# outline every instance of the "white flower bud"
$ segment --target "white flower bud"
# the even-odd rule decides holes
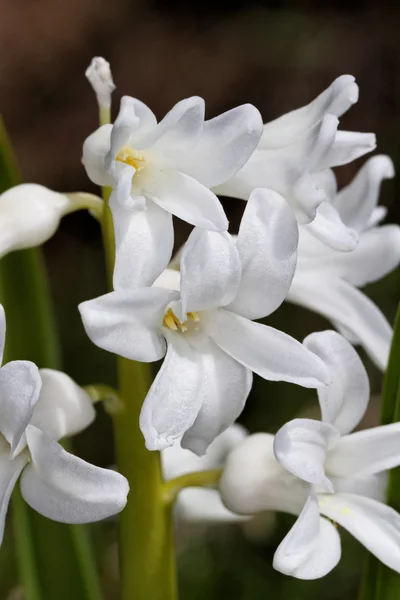
[[[86,76],[96,94],[98,103],[100,107],[109,108],[111,105],[111,95],[115,88],[109,63],[103,57],[94,57],[91,62],[85,73]]]

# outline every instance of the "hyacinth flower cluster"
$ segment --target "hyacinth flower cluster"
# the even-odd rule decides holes
[[[358,99],[358,87],[351,75],[340,76],[310,104],[264,125],[258,109],[248,103],[206,120],[204,100],[196,96],[177,103],[160,122],[142,101],[123,95],[114,124],[108,120],[114,86],[108,62],[96,57],[86,74],[98,98],[101,125],[83,142],[82,163],[91,182],[103,187],[103,198],[87,193],[62,194],[32,183],[13,187],[0,196],[0,255],[41,245],[55,233],[64,214],[86,209],[102,224],[104,245],[111,267],[109,292],[78,305],[85,333],[95,345],[117,356],[121,381],[111,413],[115,423],[118,471],[95,467],[64,450],[57,441],[85,429],[95,418],[90,396],[66,375],[22,361],[8,363],[0,369],[2,473],[1,528],[13,486],[20,476],[21,495],[35,510],[52,519],[70,524],[95,521],[121,512],[122,598],[148,598],[162,565],[153,566],[153,555],[165,545],[165,527],[149,541],[141,538],[139,496],[149,502],[146,527],[158,527],[169,507],[178,520],[240,522],[264,511],[285,511],[298,518],[276,551],[273,565],[280,572],[302,579],[315,579],[330,573],[341,557],[340,536],[332,521],[344,527],[386,565],[400,573],[400,516],[385,503],[388,470],[400,465],[400,427],[398,423],[353,433],[367,409],[370,394],[367,374],[354,346],[360,345],[383,372],[387,366],[393,330],[381,311],[359,288],[386,275],[400,264],[400,227],[381,224],[386,210],[378,205],[381,182],[395,174],[389,157],[377,155],[366,161],[349,185],[338,190],[334,170],[376,149],[374,134],[339,130],[339,119]],[[246,405],[255,375],[268,381],[285,382],[317,390],[322,420],[294,418],[276,433],[249,433],[236,422]],[[268,318],[287,300],[325,316],[337,331],[315,332],[302,341],[268,324]],[[232,232],[218,195],[246,201],[237,235]],[[174,217],[193,226],[188,239],[174,259]],[[141,395],[137,391],[150,372],[147,364],[162,361],[157,374]],[[0,328],[4,346],[5,319],[2,313]],[[216,475],[211,482],[201,476],[207,471]],[[173,600],[174,592],[165,592],[164,599]],[[133,549],[142,542],[142,557]]]

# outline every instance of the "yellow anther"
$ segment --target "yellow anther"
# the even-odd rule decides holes
[[[163,325],[168,328],[174,331],[186,332],[188,329],[187,325],[189,320],[196,322],[200,321],[198,314],[195,312],[191,312],[187,313],[188,320],[183,322],[180,321],[171,308],[169,308],[163,319]]]
[[[141,171],[144,167],[145,159],[141,153],[133,149],[128,146],[124,146],[118,154],[116,158],[117,161],[122,162],[131,166],[134,167],[137,172]]]

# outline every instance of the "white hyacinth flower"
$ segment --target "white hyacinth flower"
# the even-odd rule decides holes
[[[318,392],[322,415],[322,422],[309,419],[295,419],[280,429],[276,435],[258,434],[250,436],[228,456],[220,486],[222,497],[227,507],[236,513],[249,514],[264,510],[284,511],[300,516],[275,553],[274,567],[281,572],[302,579],[314,579],[324,576],[334,568],[340,559],[341,552],[340,537],[335,527],[327,518],[345,528],[373,554],[389,567],[400,573],[400,515],[383,503],[387,481],[387,470],[400,465],[400,423],[350,433],[365,413],[369,396],[369,385],[365,368],[352,346],[335,331],[314,333],[305,340],[305,345],[325,360],[334,375],[333,384]]]
[[[189,237],[181,256],[181,272],[166,270],[153,287],[139,288],[129,285],[130,276],[135,280],[136,254],[120,253],[117,245],[114,279],[115,291],[79,305],[85,329],[91,340],[100,347],[132,360],[151,362],[166,357],[149,391],[142,408],[140,424],[149,450],[161,450],[183,436],[182,445],[199,454],[223,431],[233,423],[241,412],[251,387],[253,371],[268,380],[286,381],[309,387],[324,386],[330,376],[322,360],[289,335],[254,321],[273,313],[286,297],[295,270],[298,232],[294,215],[284,199],[271,190],[254,190],[243,216],[236,245],[227,232],[220,233],[195,228]]]
[[[258,144],[262,131],[262,119],[256,108],[249,104],[238,107],[208,121],[204,120],[204,101],[197,96],[178,102],[159,124],[150,109],[140,101],[127,96],[122,98],[120,111],[114,125],[103,125],[86,139],[83,146],[83,163],[91,180],[100,185],[114,188],[112,207],[114,220],[132,245],[141,244],[141,252],[138,259],[144,262],[143,271],[146,271],[148,251],[154,253],[154,238],[162,241],[160,255],[168,254],[167,262],[171,255],[173,243],[172,214],[193,225],[215,231],[225,231],[228,227],[228,222],[219,200],[209,188],[230,178],[245,164]],[[136,234],[139,228],[141,234],[138,242]]]
[[[343,75],[336,80],[310,104],[286,114],[271,122],[264,125],[263,134],[257,149],[246,164],[233,178],[214,189],[216,193],[246,200],[255,187],[271,188],[285,197],[293,209],[300,224],[312,223],[310,232],[327,244],[341,251],[349,251],[357,245],[357,235],[353,230],[342,223],[335,209],[329,205],[329,198],[321,185],[321,174],[328,168],[346,164],[374,149],[376,144],[374,134],[343,131],[337,131],[339,117],[351,107],[358,99],[358,87],[351,75]],[[327,231],[332,223],[335,227],[335,235],[327,235]],[[320,205],[320,218],[314,223]]]
[[[88,395],[63,373],[48,369],[40,370],[30,361],[12,361],[0,367],[0,544],[3,537],[5,520],[11,493],[19,477],[22,496],[31,507],[48,518],[65,523],[84,523],[96,521],[118,513],[124,508],[129,487],[125,478],[116,472],[94,466],[64,450],[57,440],[75,434],[84,429],[93,421],[95,413]],[[3,309],[0,304],[0,362],[3,354],[5,339],[5,318]]]
[[[331,321],[338,330],[354,344],[361,344],[378,367],[385,370],[387,363],[392,334],[392,329],[379,308],[362,292],[356,288],[371,282],[379,280],[398,266],[400,262],[400,226],[394,225],[378,226],[386,211],[378,205],[380,186],[384,179],[393,177],[394,173],[392,162],[388,156],[378,155],[369,159],[348,186],[337,192],[334,176],[325,179],[330,182],[327,192],[332,199],[332,205],[338,212],[343,222],[359,234],[360,242],[354,251],[346,253],[338,252],[322,244],[303,227],[300,232],[297,270],[288,295],[288,300],[319,313]],[[330,226],[330,235],[335,235],[335,228]],[[314,223],[318,222],[318,215]]]
[[[0,196],[0,258],[13,251],[39,246],[52,237],[58,228],[61,218],[65,215],[79,209],[86,208],[101,211],[102,205],[100,198],[89,194],[73,194],[69,195],[58,193],[40,185],[34,184],[22,184],[9,189]]]
[[[245,439],[247,432],[241,425],[234,424],[225,431],[212,442],[203,456],[199,457],[189,450],[182,448],[179,441],[161,452],[161,459],[164,478],[167,481],[190,473],[215,469],[223,466],[225,460],[230,451]],[[231,512],[223,505],[218,490],[211,488],[190,487],[180,490],[174,508],[177,519],[183,521],[205,523],[243,521],[244,517]]]

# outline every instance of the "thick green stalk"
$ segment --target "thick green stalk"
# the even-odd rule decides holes
[[[29,600],[71,600],[102,600],[95,561],[91,549],[87,530],[80,526],[68,526],[48,520],[31,510],[22,499],[18,489],[12,498],[13,521],[16,552],[25,598]],[[4,361],[19,359],[33,360],[39,367],[60,368],[60,355],[53,316],[51,297],[40,249],[30,249],[6,255],[0,262],[0,300],[5,307],[7,323],[6,347]],[[0,193],[21,182],[19,171],[5,130],[0,119]]]
[[[120,401],[118,409],[113,415],[118,470],[129,480],[130,490],[127,506],[121,514],[119,532],[121,600],[173,600],[177,598],[172,504],[164,500],[164,487],[162,475],[160,453],[155,451],[151,452],[146,449],[143,437],[139,427],[139,418],[142,405],[152,380],[149,364],[135,362],[118,357],[119,397]],[[108,206],[110,191],[103,188],[103,197],[105,204],[102,222],[103,240],[105,251],[109,285],[112,289],[112,273],[115,254],[111,213]]]

